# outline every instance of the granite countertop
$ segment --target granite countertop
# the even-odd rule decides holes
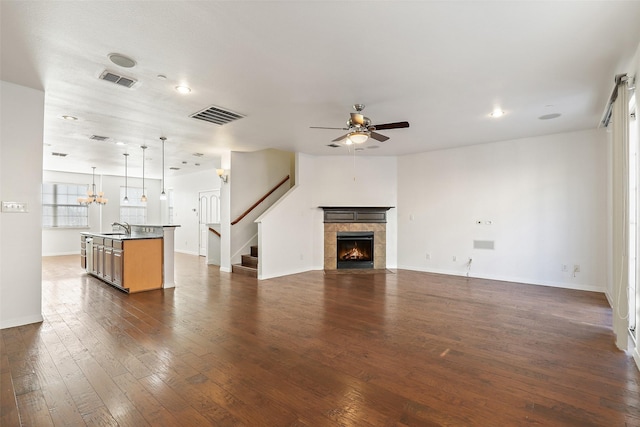
[[[99,233],[85,232],[81,232],[82,235],[90,236],[95,237],[107,238],[121,240],[130,240],[153,239],[162,239],[164,236],[157,236],[145,234],[140,234],[134,233],[130,235],[123,233]]]

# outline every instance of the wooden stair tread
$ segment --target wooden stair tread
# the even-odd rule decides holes
[[[248,267],[250,267],[257,268],[258,262],[258,257],[253,256],[249,255],[242,255],[242,260],[241,265]]]
[[[242,264],[236,264],[232,265],[232,273],[236,273],[246,275],[252,277],[256,277],[257,279],[257,268],[250,267],[241,265]]]

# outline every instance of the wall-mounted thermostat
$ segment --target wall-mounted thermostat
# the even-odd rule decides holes
[[[3,213],[26,213],[28,212],[27,203],[23,202],[7,202],[3,201],[1,207]]]

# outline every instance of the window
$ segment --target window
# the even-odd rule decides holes
[[[121,201],[125,198],[125,187],[120,187],[120,222],[126,222],[130,224],[146,224],[146,203],[140,201],[141,197],[143,194],[143,189],[141,188],[128,187],[127,196],[128,194],[129,203],[125,204]]]
[[[84,205],[80,205],[77,201],[78,197],[85,197],[88,190],[88,185],[53,183],[43,183],[42,192],[43,220],[43,228],[86,228],[89,226],[88,219],[88,206]]]

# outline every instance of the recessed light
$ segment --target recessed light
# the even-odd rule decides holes
[[[200,163],[196,163],[193,165],[197,166],[200,166]]]
[[[127,144],[123,143],[125,142],[117,141],[116,144],[117,145],[123,146]]]
[[[78,118],[74,116],[67,115],[63,115],[62,118],[65,120],[74,121],[78,120]]]
[[[127,68],[131,68],[135,66],[136,62],[132,59],[124,55],[116,53],[113,53],[108,55],[108,56],[112,63],[113,63],[121,67]]]
[[[497,118],[501,117],[505,114],[504,111],[499,108],[495,108],[490,114],[491,117],[493,118]]]
[[[181,85],[175,87],[176,91],[177,91],[182,94],[188,94],[191,92],[191,88]]]
[[[537,118],[540,120],[548,120],[557,118],[561,116],[561,113],[552,113],[550,114],[543,115]]]
[[[166,80],[167,78],[166,76],[162,74],[158,74],[157,77],[160,80]]]

